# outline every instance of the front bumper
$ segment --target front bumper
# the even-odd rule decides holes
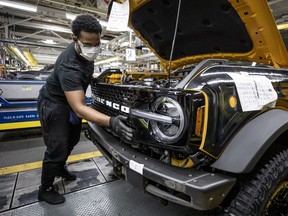
[[[93,142],[107,159],[111,162],[113,161],[113,165],[118,167],[121,166],[121,171],[127,181],[128,181],[134,185],[142,188],[146,191],[161,198],[189,207],[200,210],[207,210],[215,208],[220,205],[220,204],[234,185],[237,180],[233,177],[201,171],[194,169],[185,169],[172,166],[156,160],[138,152],[126,144],[120,141],[107,132],[98,125],[88,122],[91,139]],[[179,197],[166,191],[172,191],[173,190],[187,195],[185,199]],[[168,188],[172,190],[167,190],[162,188]]]

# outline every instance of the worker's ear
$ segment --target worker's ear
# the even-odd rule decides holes
[[[81,49],[78,43],[76,42],[78,42],[78,38],[77,37],[73,35],[72,38],[75,43],[75,48],[77,53],[81,53]]]
[[[77,43],[78,39],[77,37],[73,35],[72,38],[75,43],[76,41]]]

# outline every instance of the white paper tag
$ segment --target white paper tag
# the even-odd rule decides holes
[[[130,160],[129,163],[129,168],[133,170],[142,175],[143,175],[143,172],[144,164],[140,164],[132,160]]]
[[[126,51],[126,61],[136,61],[136,53],[135,49],[127,48]]]
[[[113,3],[107,26],[107,30],[114,31],[127,31],[127,27],[129,15],[129,1],[127,0],[126,2],[122,4],[115,2],[113,2]]]
[[[228,73],[228,75],[232,78],[235,83],[243,112],[248,111],[261,110],[265,105],[272,104],[272,102],[276,101],[278,97],[276,92],[273,87],[271,82],[267,77],[263,76],[252,76],[240,74]]]

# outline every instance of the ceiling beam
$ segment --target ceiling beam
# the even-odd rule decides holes
[[[3,10],[0,9],[0,12],[5,18],[8,14],[11,18],[12,16],[17,17],[25,17],[26,19],[31,18],[39,20],[43,20],[43,18],[48,20],[52,20],[59,23],[60,24],[64,24],[68,26],[69,26],[70,20],[67,20],[66,16],[66,12],[62,10],[56,9],[51,8],[38,5],[37,8],[38,6],[37,14],[33,13],[33,16],[30,15],[32,14],[25,11],[19,11],[14,9],[14,10],[10,8],[5,8],[5,10],[1,9]],[[60,19],[60,23],[59,21]]]
[[[27,45],[35,47],[35,46],[38,47],[36,46],[43,47],[47,47],[51,48],[64,49],[67,47],[65,46],[54,45],[46,44],[38,43],[26,41],[20,40],[8,39],[4,39],[0,38],[0,42],[7,43],[18,44],[23,45]]]
[[[23,40],[23,39],[28,37],[29,39],[32,35],[36,35],[41,33],[47,30],[41,30],[39,31],[38,31],[32,34],[26,34],[26,35],[21,37],[20,39],[19,37],[19,40]],[[10,33],[11,33],[11,32],[10,31]]]
[[[57,25],[37,23],[35,22],[26,21],[26,22],[17,23],[16,25],[21,26],[32,28],[41,29],[51,30],[53,31],[67,33],[72,34],[72,32],[70,28]]]
[[[33,16],[29,18],[23,20],[17,19],[16,20],[18,21],[14,22],[11,23],[7,24],[6,24],[2,26],[0,26],[0,28],[2,28],[9,27],[9,26],[21,24],[21,23],[26,22],[30,20],[35,19],[35,18],[43,16],[44,15],[36,15],[38,16]]]
[[[51,32],[59,38],[63,40],[65,42],[69,44],[72,42],[64,38],[55,32],[51,30]]]
[[[105,44],[106,47],[108,47],[108,46],[113,44],[114,43],[119,42],[119,40],[121,40],[125,38],[128,38],[128,33],[126,32],[122,34],[117,37],[116,37],[108,42],[108,43]]]
[[[66,7],[68,7],[79,10],[88,12],[93,13],[100,16],[101,18],[102,16],[105,20],[107,17],[107,11],[98,9],[96,8],[83,5],[80,6],[72,5],[67,1],[63,2],[64,1],[46,0],[44,1],[49,2],[50,2],[54,4],[62,5]]]
[[[64,41],[58,37],[48,36],[33,34],[29,34],[21,32],[10,31],[11,34],[16,37],[18,36],[26,38],[30,38],[40,40],[44,40],[49,39],[54,41],[58,43],[60,43]],[[66,38],[66,40],[69,40],[69,38]],[[48,30],[44,30],[42,31],[46,31]]]

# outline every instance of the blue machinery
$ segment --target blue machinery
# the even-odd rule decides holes
[[[39,117],[37,111],[37,99],[39,91],[45,82],[46,81],[42,81],[28,80],[30,81],[22,80],[15,80],[17,81],[9,80],[0,80],[0,131],[5,130],[25,128],[40,127]],[[91,104],[90,98],[91,92],[90,87],[87,92],[88,97],[90,97],[86,99],[87,104]]]

